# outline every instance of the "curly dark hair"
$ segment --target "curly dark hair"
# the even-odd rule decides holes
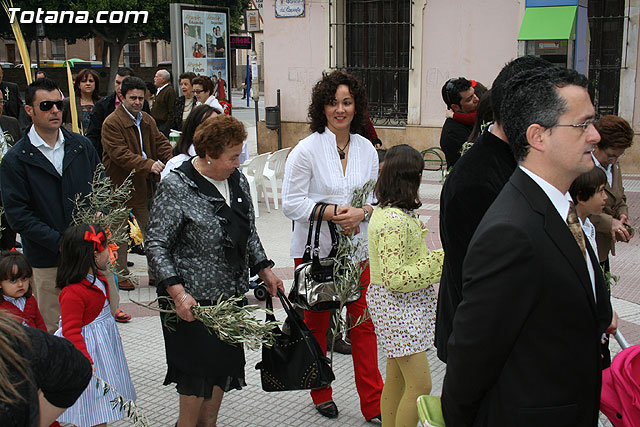
[[[633,144],[634,131],[626,120],[618,116],[612,115],[605,115],[600,118],[594,125],[601,137],[598,147],[601,150],[612,148],[618,149],[622,148],[627,149]]]
[[[406,144],[394,146],[387,151],[384,157],[384,163],[380,172],[374,191],[379,206],[388,206],[407,209],[411,210],[419,208],[422,204],[419,197],[419,191],[424,163],[422,155],[414,148]]]
[[[247,133],[242,123],[232,116],[222,115],[208,118],[197,127],[193,139],[194,148],[198,156],[203,158],[207,155],[214,159],[219,158],[226,148],[242,144],[247,137]]]
[[[354,75],[342,70],[336,70],[330,73],[323,73],[323,77],[316,83],[312,91],[311,102],[308,109],[308,116],[311,120],[310,129],[313,132],[323,133],[327,125],[327,119],[324,111],[324,107],[333,101],[338,87],[343,84],[349,87],[350,93],[353,95],[355,104],[355,114],[350,126],[350,133],[360,133],[364,131],[366,120],[366,112],[368,108],[368,104],[366,90],[364,86]]]
[[[89,76],[93,77],[95,85],[94,90],[91,95],[92,99],[96,101],[100,99],[99,93],[100,87],[100,79],[98,73],[93,70],[89,68],[85,68],[80,71],[76,76],[74,80],[74,87],[78,96],[80,95],[80,83],[86,81]]]

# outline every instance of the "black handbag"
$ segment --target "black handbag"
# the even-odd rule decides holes
[[[338,247],[337,233],[335,224],[327,220],[331,236],[332,244],[330,252],[326,258],[319,258],[320,245],[319,241],[323,215],[328,205],[324,203],[318,203],[313,207],[309,225],[308,237],[301,264],[297,266],[294,272],[294,282],[288,298],[295,306],[305,310],[316,311],[325,311],[339,308],[340,302],[334,286],[334,263]],[[312,237],[314,233],[314,223],[315,225],[315,237],[312,246]],[[316,212],[319,208],[318,221],[315,220]]]
[[[271,348],[263,346],[262,351],[262,361],[257,364],[255,368],[261,370],[261,379],[263,391],[288,391],[320,388],[331,384],[335,377],[330,365],[330,361],[324,354],[316,339],[293,308],[290,302],[282,292],[278,289],[278,296],[288,317],[286,321],[289,326],[289,334],[285,334],[280,328],[277,329],[275,342]],[[272,298],[268,297],[266,307],[273,310]],[[274,314],[267,314],[267,320],[276,321]]]

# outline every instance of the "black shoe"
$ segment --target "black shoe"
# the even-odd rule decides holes
[[[379,414],[372,418],[367,420],[368,422],[375,423],[380,423],[381,425],[382,421],[381,418],[381,414]]]
[[[335,341],[334,347],[334,351],[338,353],[347,355],[352,354],[351,345],[346,342],[342,339],[339,339]]]
[[[131,267],[134,266],[134,263],[130,261],[127,261],[127,267]]]
[[[322,415],[328,418],[337,418],[339,413],[338,409],[336,405],[333,401],[329,401],[315,406],[316,410]]]

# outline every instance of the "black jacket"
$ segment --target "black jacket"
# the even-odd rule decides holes
[[[8,222],[13,230],[21,235],[24,253],[31,265],[38,268],[48,268],[57,266],[61,236],[71,222],[75,198],[76,194],[87,195],[91,190],[91,184],[96,167],[100,162],[97,154],[90,141],[81,135],[69,132],[61,127],[64,137],[64,156],[62,177],[58,174],[51,162],[31,143],[27,134],[10,149],[0,164],[0,171],[2,200]]]
[[[116,94],[114,93],[104,97],[95,103],[90,119],[88,128],[85,132],[85,136],[90,139],[99,157],[102,158],[103,148],[102,150],[101,135],[102,125],[104,121],[115,109],[115,100]],[[150,114],[150,110],[149,105],[145,99],[143,107],[143,111]]]
[[[438,357],[446,363],[447,342],[451,333],[454,315],[458,305],[462,299],[462,265],[471,239],[479,223],[510,177],[517,165],[510,146],[487,130],[479,136],[475,143],[460,159],[457,166],[453,168],[447,177],[440,196],[440,236],[445,254],[437,304],[435,339]]]
[[[463,145],[467,140],[472,130],[472,126],[460,123],[451,118],[447,118],[442,128],[440,142],[440,146],[443,151],[444,152],[448,168],[451,168],[460,158],[460,151]]]
[[[20,113],[23,112],[24,108],[22,100],[20,97],[19,88],[17,84],[10,82],[4,81],[0,83],[0,92],[2,90],[3,98],[6,102],[3,111],[3,115],[10,116],[20,120]]]

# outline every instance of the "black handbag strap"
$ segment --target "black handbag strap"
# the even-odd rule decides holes
[[[315,234],[313,252],[313,260],[319,260],[320,240],[320,231],[322,224],[322,218],[326,209],[330,205],[323,203],[318,214],[318,219]],[[337,233],[335,224],[331,221],[327,221],[330,232],[331,240],[331,249],[328,257],[332,258],[337,254],[338,244]]]
[[[306,262],[310,261],[311,257],[312,247],[312,239],[315,219],[317,210],[322,207],[325,203],[317,203],[313,208],[309,221],[309,225],[307,242],[306,244],[304,253],[302,258],[302,262]]]

